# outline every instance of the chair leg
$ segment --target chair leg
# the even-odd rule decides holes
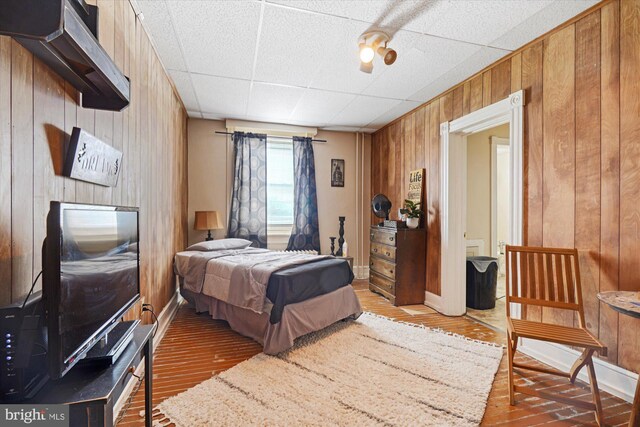
[[[517,336],[512,342],[511,335],[508,331],[507,334],[508,372],[508,385],[509,389],[510,405],[515,405],[515,395],[514,391],[515,387],[514,381],[513,362],[515,353],[517,346]]]
[[[580,370],[589,363],[592,359],[591,360],[594,350],[590,349],[584,349],[580,356],[575,362],[571,368],[570,372],[570,376],[569,378],[571,383],[574,383],[577,376]]]
[[[593,397],[593,402],[596,408],[596,420],[599,426],[604,426],[604,420],[603,413],[599,391],[595,372],[594,363],[590,356],[587,365],[590,384]]]

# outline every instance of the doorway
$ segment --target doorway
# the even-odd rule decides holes
[[[440,140],[441,180],[440,184],[441,256],[441,294],[437,295],[427,292],[424,302],[446,315],[459,316],[466,314],[466,193],[466,176],[467,136],[505,124],[509,126],[510,161],[509,184],[509,244],[522,245],[523,174],[523,134],[524,94],[522,90],[512,94],[507,98],[449,122],[440,123]],[[521,309],[515,304],[512,308],[512,317],[519,318]]]
[[[472,283],[467,285],[472,293],[471,300],[467,299],[466,303],[468,316],[498,329],[505,330],[505,286],[504,247],[509,239],[510,169],[509,123],[468,135],[466,139],[467,160],[466,187],[466,268],[487,267],[486,263],[475,263],[470,260],[480,260],[476,257],[490,257],[496,261],[483,272],[475,274],[496,279],[495,297],[493,294],[494,286],[493,280],[482,280],[482,286],[477,287]]]

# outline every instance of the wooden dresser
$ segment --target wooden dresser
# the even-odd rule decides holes
[[[371,226],[370,235],[369,289],[386,297],[396,306],[415,304],[423,304],[425,299],[426,229],[397,229],[375,226]]]

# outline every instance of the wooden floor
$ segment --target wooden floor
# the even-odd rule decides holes
[[[478,310],[467,307],[467,316],[501,330],[506,331],[505,300],[505,296],[506,276],[499,276],[497,279],[496,304],[494,309]]]
[[[505,298],[495,300],[497,301],[494,309],[478,310],[467,307],[467,316],[473,319],[481,322],[503,331],[506,331],[506,315],[505,317],[506,307]]]
[[[197,315],[191,307],[183,304],[156,351],[154,361],[154,405],[195,385],[226,369],[259,353],[262,349],[257,343],[230,330],[225,322],[212,320],[208,315]],[[506,355],[502,361],[491,392],[482,425],[508,425],[529,426],[547,424],[562,426],[585,425],[596,425],[593,413],[561,404],[517,395],[517,406],[511,407],[508,401]],[[393,307],[386,299],[368,291],[366,283],[360,282],[354,285],[364,310],[372,312],[398,320],[420,324],[464,335],[470,338],[504,344],[504,334],[493,330],[467,317],[446,317],[424,306]],[[540,389],[564,393],[568,396],[583,396],[587,399],[591,396],[587,385],[579,382],[577,387],[569,385],[567,381],[543,374],[528,373],[517,381],[524,383],[533,382]],[[607,425],[625,425],[629,419],[630,405],[606,393],[602,393],[603,404]],[[119,422],[119,426],[143,426],[143,421],[139,414],[143,407],[143,387],[132,397],[130,405]]]

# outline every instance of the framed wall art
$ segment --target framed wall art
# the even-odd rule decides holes
[[[331,187],[344,187],[345,165],[345,159],[331,159]]]

